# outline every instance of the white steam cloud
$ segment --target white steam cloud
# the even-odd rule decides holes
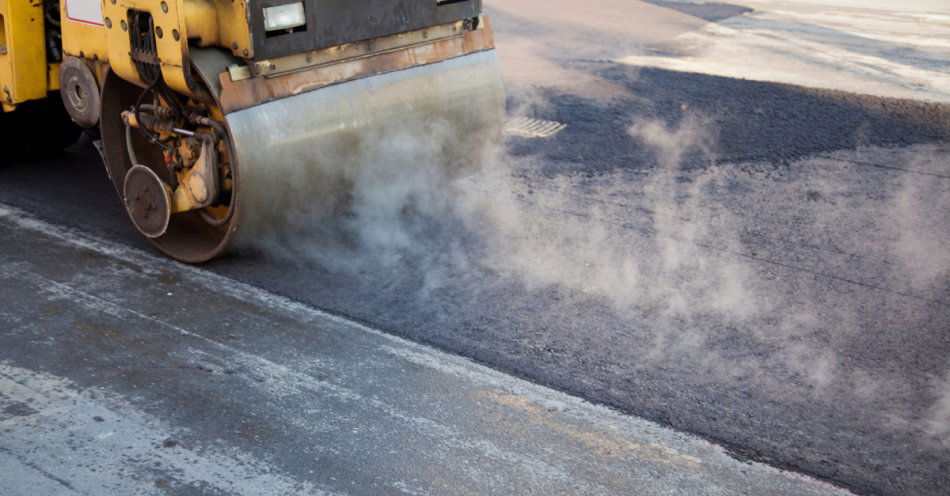
[[[933,381],[933,390],[937,399],[933,404],[925,413],[923,424],[923,431],[943,445],[944,448],[950,449],[950,372],[949,370],[945,378]]]
[[[511,157],[498,148],[476,158],[484,167],[472,173],[451,173],[443,167],[453,152],[454,128],[442,122],[397,129],[377,138],[340,172],[350,188],[346,210],[297,212],[291,225],[260,244],[271,253],[309,261],[346,274],[370,274],[398,292],[409,286],[423,298],[445,288],[471,287],[488,278],[502,278],[525,287],[525,299],[551,289],[602,303],[647,336],[631,367],[647,367],[672,362],[713,383],[753,376],[805,402],[810,395],[847,395],[859,404],[882,406],[881,418],[922,418],[887,396],[901,394],[906,377],[882,372],[873,364],[848,362],[840,353],[881,315],[854,307],[849,284],[920,304],[920,315],[904,314],[908,327],[927,317],[926,304],[946,289],[950,268],[950,196],[935,147],[919,146],[905,150],[907,171],[870,168],[839,156],[815,157],[780,166],[767,163],[724,164],[717,161],[715,125],[700,116],[688,114],[673,126],[647,120],[630,124],[627,135],[652,157],[654,166],[636,170],[620,168],[593,176],[574,174],[536,175],[538,157]],[[926,412],[923,433],[946,442],[950,436],[950,390],[943,381],[938,401]],[[748,353],[733,354],[709,343],[708,328],[739,342]],[[897,153],[869,148],[855,152],[873,162],[875,154]],[[522,109],[544,108],[544,100],[529,99]]]

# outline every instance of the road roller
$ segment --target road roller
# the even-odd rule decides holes
[[[4,153],[41,154],[71,146],[85,129],[101,152],[106,172],[134,226],[163,253],[187,263],[200,263],[259,239],[287,216],[292,204],[344,206],[353,173],[366,149],[396,132],[405,139],[435,140],[445,170],[458,172],[474,165],[499,138],[504,119],[504,91],[491,28],[479,0],[0,0],[0,130],[4,137]]]

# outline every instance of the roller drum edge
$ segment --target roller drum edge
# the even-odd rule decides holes
[[[365,160],[372,160],[374,147],[378,151],[381,142],[396,139],[440,140],[446,174],[459,174],[479,166],[500,136],[504,118],[504,91],[499,65],[493,49],[431,64],[342,83],[228,114],[226,118],[232,136],[239,169],[240,190],[233,247],[249,244],[278,226],[311,221],[313,216],[332,216],[344,209],[356,168]],[[398,168],[409,164],[392,163],[385,166]]]

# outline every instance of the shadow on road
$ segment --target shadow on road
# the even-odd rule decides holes
[[[644,151],[642,142],[630,139],[628,128],[637,122],[654,121],[673,128],[686,116],[703,118],[707,130],[716,136],[714,155],[720,162],[763,160],[780,164],[817,153],[868,146],[890,147],[950,140],[950,105],[879,97],[690,73],[592,62],[583,69],[626,88],[633,97],[609,102],[590,100],[573,95],[544,92],[541,105],[528,103],[534,116],[571,124],[555,141],[523,140],[512,143],[512,153],[521,156],[538,156],[555,164],[545,168],[545,173],[601,173],[614,170],[650,167],[656,158]],[[703,154],[683,158],[687,166],[708,163],[710,156]],[[525,103],[513,97],[509,102],[509,109],[519,108]]]

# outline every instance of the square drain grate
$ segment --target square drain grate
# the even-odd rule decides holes
[[[528,138],[547,138],[553,136],[568,126],[559,122],[539,119],[526,117],[516,117],[507,121],[503,130],[505,134]]]

